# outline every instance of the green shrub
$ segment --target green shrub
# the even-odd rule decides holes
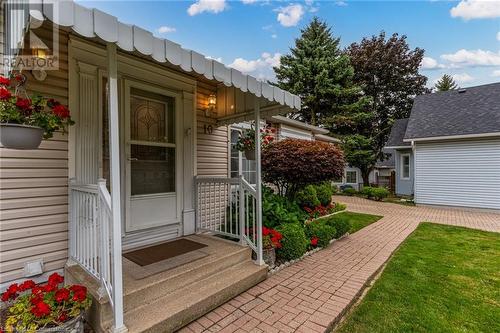
[[[336,233],[336,229],[320,220],[316,220],[306,224],[305,229],[305,233],[309,240],[316,238],[318,239],[318,247],[324,247],[328,246],[330,241],[334,238]]]
[[[336,232],[334,238],[338,239],[349,231],[351,227],[351,224],[348,217],[347,216],[337,215],[333,215],[333,216],[323,219],[324,223],[330,226],[335,228]]]
[[[300,208],[296,202],[290,200],[285,197],[274,194],[272,190],[266,187],[263,187],[263,199],[262,203],[263,225],[269,228],[274,228],[285,223],[300,223],[307,218],[307,214]]]
[[[357,192],[354,188],[345,188],[342,193],[349,196],[352,196],[358,193]]]
[[[386,188],[380,187],[376,188],[373,188],[370,196],[376,200],[380,201],[385,198],[388,197],[389,193],[389,192]]]
[[[319,200],[318,199],[316,189],[314,185],[308,185],[296,193],[295,198],[295,200],[300,207],[307,207],[312,209],[321,204]]]
[[[344,204],[340,203],[335,203],[335,206],[332,213],[335,212],[337,212],[345,210],[348,207]]]
[[[379,201],[385,198],[389,195],[389,191],[385,188],[379,187],[363,187],[361,193],[371,199],[377,200]]]
[[[304,232],[304,228],[300,224],[296,223],[290,223],[286,224],[283,224],[275,229],[282,234],[282,238],[281,243],[282,247],[277,250],[277,255],[280,259],[287,260],[291,260],[299,258],[306,252],[309,243]]]
[[[321,205],[326,206],[327,206],[331,203],[332,197],[334,193],[333,189],[330,183],[329,182],[325,182],[323,183],[315,186],[316,191],[318,200],[320,201]]]

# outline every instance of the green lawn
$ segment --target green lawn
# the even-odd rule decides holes
[[[351,228],[348,232],[351,234],[365,227],[370,224],[375,222],[379,220],[383,216],[379,216],[359,213],[350,212],[346,211],[338,214],[333,215],[328,219],[348,219],[351,224]]]
[[[339,328],[338,332],[500,332],[500,234],[429,223],[423,223],[416,230],[402,245],[389,262],[381,276],[359,305]]]

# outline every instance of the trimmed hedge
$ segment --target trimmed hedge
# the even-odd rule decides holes
[[[381,187],[364,187],[360,193],[364,195],[371,199],[375,200],[380,201],[385,198],[389,195],[389,191],[385,188]]]
[[[277,227],[276,230],[281,233],[283,237],[281,242],[282,247],[277,249],[277,256],[282,259],[287,261],[299,258],[304,255],[307,249],[309,243],[304,232],[304,228],[300,224],[292,223],[287,223]]]
[[[323,183],[315,186],[316,191],[317,195],[317,198],[321,204],[321,205],[326,206],[327,206],[331,203],[333,194],[334,194],[334,190],[329,182],[325,182]]]
[[[353,196],[353,195],[357,194],[357,191],[353,188],[346,188],[341,192],[344,194],[349,196]]]
[[[301,190],[297,192],[295,196],[295,200],[301,208],[302,207],[307,207],[312,209],[320,205],[322,203],[318,200],[316,188],[314,185],[309,185],[307,186],[306,186]]]
[[[321,220],[322,222],[334,228],[336,231],[334,238],[338,239],[348,232],[349,232],[350,228],[351,228],[351,224],[348,217],[340,215],[334,215]]]
[[[309,223],[306,223],[305,228],[306,235],[309,239],[316,238],[318,239],[318,246],[323,248],[328,246],[330,241],[335,237],[336,232],[335,228],[325,223],[320,220],[316,220]]]

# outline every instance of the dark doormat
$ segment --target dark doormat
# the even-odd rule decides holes
[[[140,266],[145,266],[182,255],[206,247],[207,245],[186,239],[180,239],[155,245],[130,252],[123,254],[124,257]]]

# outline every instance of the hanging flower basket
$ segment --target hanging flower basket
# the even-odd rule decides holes
[[[28,96],[24,88],[27,77],[21,74],[17,74],[11,79],[0,76],[0,142],[4,147],[14,149],[38,149],[42,139],[47,139],[52,137],[54,132],[59,130],[66,131],[66,128],[75,123],[71,120],[68,108],[57,101],[53,99],[47,99],[38,95]]]
[[[248,150],[244,150],[245,158],[248,160],[255,160],[256,158],[255,149],[246,149]]]
[[[246,160],[256,160],[255,145],[255,131],[252,126],[251,130],[250,128],[242,132],[236,144],[236,149],[244,153]],[[265,147],[274,141],[274,137],[275,129],[273,128],[266,128],[260,130],[261,136],[261,146]]]
[[[17,124],[5,123],[0,123],[0,141],[3,146],[8,148],[15,149],[37,149],[40,145],[43,137],[44,131],[41,127]]]

